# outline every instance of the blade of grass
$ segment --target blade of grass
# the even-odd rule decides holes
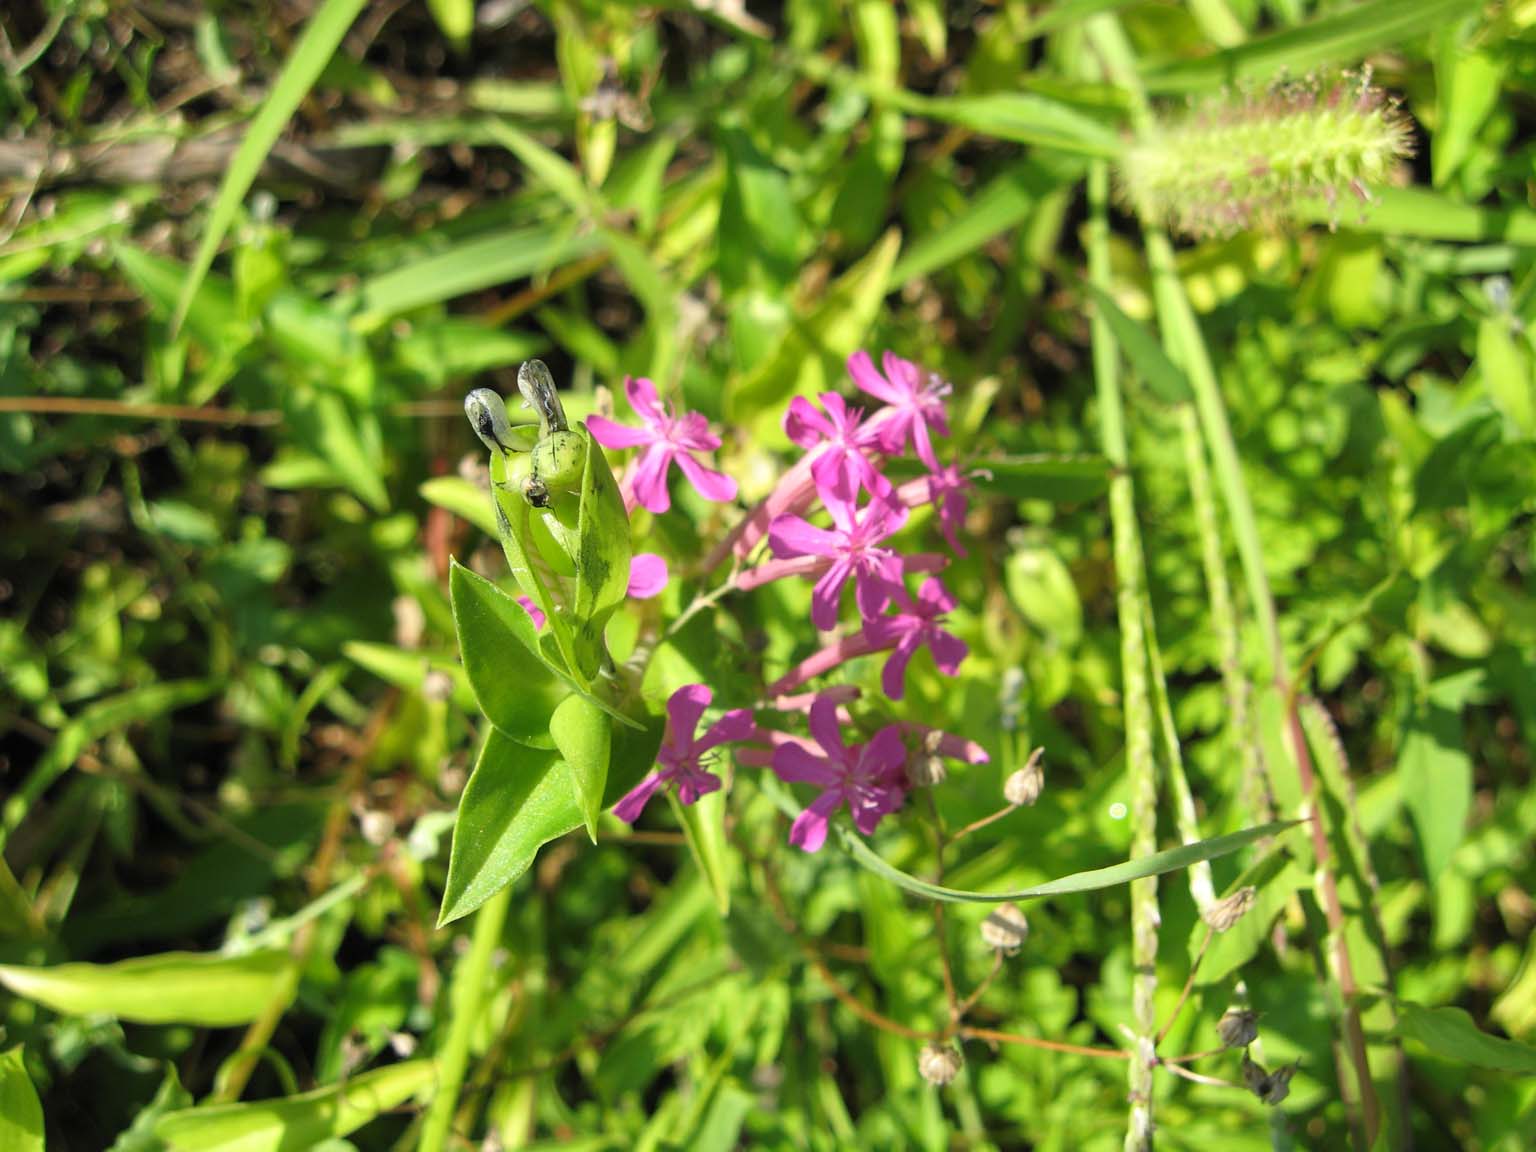
[[[172,333],[178,331],[222,240],[266,158],[289,120],[331,59],[366,0],[325,0],[307,27],[230,162],[212,206],[197,251],[180,294],[171,325]]]

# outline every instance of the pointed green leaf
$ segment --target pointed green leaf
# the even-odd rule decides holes
[[[549,722],[549,733],[571,773],[580,809],[589,837],[596,843],[596,824],[602,808],[603,793],[608,773],[611,749],[612,723],[610,717],[588,700],[578,695],[570,695],[557,706]]]
[[[979,489],[998,493],[1016,499],[1035,499],[1061,503],[1076,503],[1097,499],[1106,492],[1112,469],[1105,457],[1085,455],[1077,456],[1032,455],[1028,456],[1000,456],[978,459],[968,471]]]
[[[732,879],[734,874],[734,857],[725,832],[725,802],[726,792],[723,788],[702,796],[692,805],[684,805],[670,788],[666,794],[675,816],[683,830],[690,852],[708,883],[721,917],[730,913]]]
[[[168,1113],[156,1125],[156,1133],[174,1152],[298,1152],[347,1135],[380,1115],[414,1098],[421,1101],[430,1095],[438,1075],[433,1060],[419,1059],[379,1068],[300,1095],[267,1101],[199,1107]]]
[[[49,967],[0,965],[0,983],[14,994],[66,1015],[107,1015],[138,1023],[155,1024],[177,1023],[221,1027],[249,1022],[264,1010],[282,985],[290,957],[283,951],[267,951],[237,957],[214,954],[172,952],[106,964],[72,963]]]
[[[444,925],[473,911],[529,868],[541,845],[582,827],[585,823],[572,772],[555,751],[529,748],[512,742],[492,728],[460,802],[439,922]],[[658,718],[648,718],[644,730],[614,726],[604,806],[610,806],[630,790],[653,765],[664,725]]]
[[[41,1104],[25,1066],[22,1047],[18,1046],[0,1054],[0,1148],[8,1152],[44,1152],[44,1122]]]
[[[1123,353],[1158,399],[1169,405],[1192,400],[1192,393],[1182,371],[1170,360],[1158,339],[1120,309],[1112,297],[1095,285],[1086,284],[1087,289],[1110,328]]]
[[[1433,698],[1410,722],[1405,733],[1399,757],[1400,789],[1418,836],[1425,876],[1432,881],[1448,869],[1452,856],[1464,837],[1473,797],[1473,769],[1464,747],[1459,712],[1435,704]]]
[[[522,744],[551,748],[550,719],[560,701],[569,696],[570,688],[544,662],[539,654],[537,631],[527,611],[497,586],[454,561],[450,569],[450,595],[465,671],[483,714],[507,737]]]
[[[1427,1008],[1411,1002],[1397,1001],[1399,1035],[1416,1040],[1437,1056],[1456,1062],[1529,1076],[1536,1075],[1536,1047],[1488,1034],[1480,1030],[1467,1012],[1457,1007]]]
[[[166,1144],[155,1132],[156,1125],[171,1112],[193,1107],[194,1098],[181,1084],[174,1064],[167,1060],[162,1081],[153,1099],[138,1112],[129,1128],[122,1132],[110,1148],[108,1152],[166,1152]]]

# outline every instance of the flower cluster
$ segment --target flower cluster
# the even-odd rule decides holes
[[[938,574],[949,561],[938,553],[903,553],[893,542],[915,508],[932,505],[940,533],[957,556],[970,482],[954,464],[940,464],[935,440],[949,435],[946,410],[949,384],[888,351],[878,368],[867,353],[858,352],[847,363],[853,385],[883,405],[869,413],[834,392],[791,401],[782,422],[787,438],[804,452],[768,496],[742,519],[704,566],[734,557],[737,569],[726,592],[747,592],[779,579],[812,579],[811,621],[825,637],[821,647],[767,687],[753,709],[735,708],[695,735],[715,694],[704,684],[684,685],[668,701],[668,724],[656,767],[613,808],[619,818],[633,823],[656,792],[671,787],[684,805],[722,787],[709,762],[722,746],[735,745],[735,764],[769,769],[782,781],[820,790],[791,826],[790,843],[811,853],[825,844],[832,815],[846,807],[855,829],[870,834],[883,817],[900,809],[914,781],[943,779],[931,766],[941,757],[984,763],[987,753],[970,741],[908,722],[888,721],[860,741],[846,735],[858,722],[849,707],[859,691],[846,686],[800,691],[852,659],[886,652],[881,679],[882,694],[892,702],[904,699],[908,664],[919,648],[928,647],[940,672],[953,676],[967,655],[967,645],[946,628],[945,619],[957,602]],[[638,427],[595,416],[587,421],[593,437],[606,447],[641,449],[620,481],[626,504],[660,514],[672,506],[666,480],[672,463],[707,501],[731,502],[737,485],[699,457],[721,446],[702,415],[663,407],[650,380],[628,380],[624,389]],[[656,594],[667,583],[668,572],[641,572],[638,555],[630,595]],[[888,461],[910,453],[924,472],[898,485],[885,474]],[[845,620],[843,610],[850,582],[857,616]],[[808,738],[784,729],[805,722]]]

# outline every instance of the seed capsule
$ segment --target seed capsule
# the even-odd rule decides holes
[[[1010,902],[1000,905],[981,922],[980,931],[984,943],[989,947],[1010,956],[1016,954],[1027,939],[1029,930],[1025,915],[1017,905]]]
[[[1257,1014],[1248,1009],[1230,1008],[1224,1014],[1217,1025],[1217,1032],[1225,1047],[1229,1049],[1245,1048],[1257,1038]]]
[[[959,1049],[953,1045],[930,1042],[921,1051],[918,1058],[918,1069],[921,1076],[927,1083],[941,1087],[948,1084],[958,1075],[963,1063],[963,1058]]]
[[[1202,919],[1210,928],[1219,933],[1227,931],[1250,910],[1256,899],[1256,888],[1252,886],[1245,886],[1207,908],[1201,914]]]
[[[1006,801],[1013,806],[1032,806],[1038,799],[1043,789],[1043,748],[1036,748],[1023,767],[1010,774],[1004,785],[1004,796]]]

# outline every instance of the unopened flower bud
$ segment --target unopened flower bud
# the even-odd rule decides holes
[[[984,919],[980,927],[981,936],[987,946],[1009,956],[1017,953],[1027,938],[1029,929],[1024,913],[1014,904],[1010,902],[1000,905]]]
[[[953,1044],[930,1042],[921,1050],[918,1059],[918,1069],[921,1076],[927,1083],[941,1087],[951,1082],[958,1074],[962,1066],[963,1060],[960,1050]]]
[[[1256,888],[1252,886],[1244,886],[1201,912],[1201,919],[1216,932],[1220,933],[1228,930],[1252,908],[1256,898]]]
[[[1217,1032],[1225,1047],[1231,1049],[1246,1048],[1257,1036],[1257,1014],[1247,1009],[1231,1008],[1226,1011],[1217,1024]]]
[[[1009,804],[1015,806],[1032,806],[1038,799],[1043,789],[1043,748],[1037,748],[1023,767],[1010,774],[1004,785],[1004,797]]]
[[[1281,1103],[1289,1095],[1289,1084],[1299,1065],[1294,1064],[1283,1067],[1271,1073],[1245,1055],[1242,1067],[1242,1072],[1245,1084],[1263,1103],[1273,1106]]]

